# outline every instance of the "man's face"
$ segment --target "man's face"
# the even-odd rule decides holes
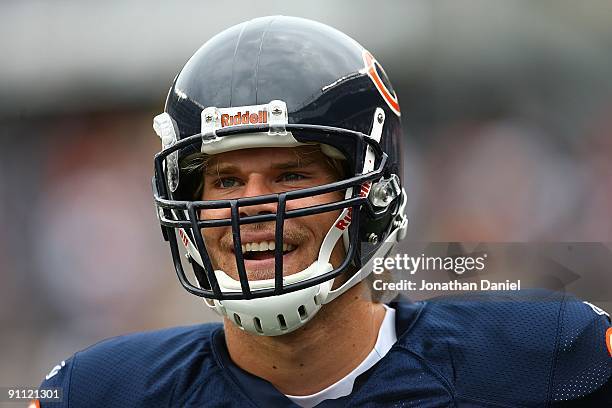
[[[204,171],[204,186],[202,200],[230,199],[279,193],[322,185],[339,180],[340,174],[318,147],[305,146],[292,148],[263,148],[247,149],[217,154],[211,157]],[[285,220],[283,242],[283,275],[287,276],[305,269],[316,260],[323,239],[339,215],[340,210]],[[274,256],[275,222],[242,225],[240,230],[246,270],[249,280],[270,279],[274,277]],[[204,228],[202,232],[214,268],[222,270],[234,279],[238,279],[236,260],[234,253],[231,226],[214,228]],[[308,207],[343,200],[343,192],[333,192],[286,202],[286,210]],[[277,203],[240,207],[240,217],[262,214],[276,214]],[[201,219],[219,219],[231,217],[229,209],[201,210]],[[337,268],[344,258],[343,244],[340,239],[333,250],[330,263]]]

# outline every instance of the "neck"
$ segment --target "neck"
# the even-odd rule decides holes
[[[258,336],[242,331],[227,320],[225,322],[225,335],[229,354],[234,363],[246,371],[270,382],[282,393],[292,395],[309,395],[317,392],[340,380],[358,366],[367,356],[375,345],[380,327],[385,315],[385,309],[381,304],[371,302],[363,281],[351,289],[334,301],[324,306],[314,318],[302,328],[286,335],[272,337]]]

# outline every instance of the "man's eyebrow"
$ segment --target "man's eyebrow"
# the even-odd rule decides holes
[[[205,169],[205,175],[217,175],[222,174],[235,173],[239,171],[239,166],[229,163],[220,163],[217,161],[213,161],[208,163]]]
[[[205,174],[208,175],[216,175],[225,174],[236,173],[240,171],[240,167],[234,164],[230,163],[226,163],[214,161],[209,163],[206,167]],[[271,163],[270,168],[280,170],[293,169],[298,168],[302,168],[307,167],[316,162],[316,159],[303,159],[297,160],[297,159],[284,162]]]

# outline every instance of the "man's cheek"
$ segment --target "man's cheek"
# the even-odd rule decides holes
[[[286,205],[287,209],[292,209],[312,207],[319,205],[331,203],[340,201],[344,198],[343,193],[339,192],[332,192],[324,194],[293,200],[289,200]]]
[[[204,210],[200,210],[200,219],[207,220],[221,219],[225,219],[230,218],[230,213],[225,209],[208,209]]]
[[[310,207],[317,204],[318,203],[311,198],[313,197],[307,197],[305,198],[298,199],[292,200],[288,200],[286,203],[286,210],[289,210],[305,208]]]

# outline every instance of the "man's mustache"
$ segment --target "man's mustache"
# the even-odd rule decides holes
[[[298,225],[289,225],[285,224],[283,231],[283,243],[290,243],[297,246],[308,240],[310,236],[307,229]],[[252,233],[265,234],[274,237],[272,240],[275,240],[275,224],[273,221],[268,223],[261,223],[244,225],[240,227],[241,242],[242,241],[244,234]],[[222,250],[230,251],[234,249],[233,235],[230,228],[228,232],[223,235],[220,239],[219,245]]]

